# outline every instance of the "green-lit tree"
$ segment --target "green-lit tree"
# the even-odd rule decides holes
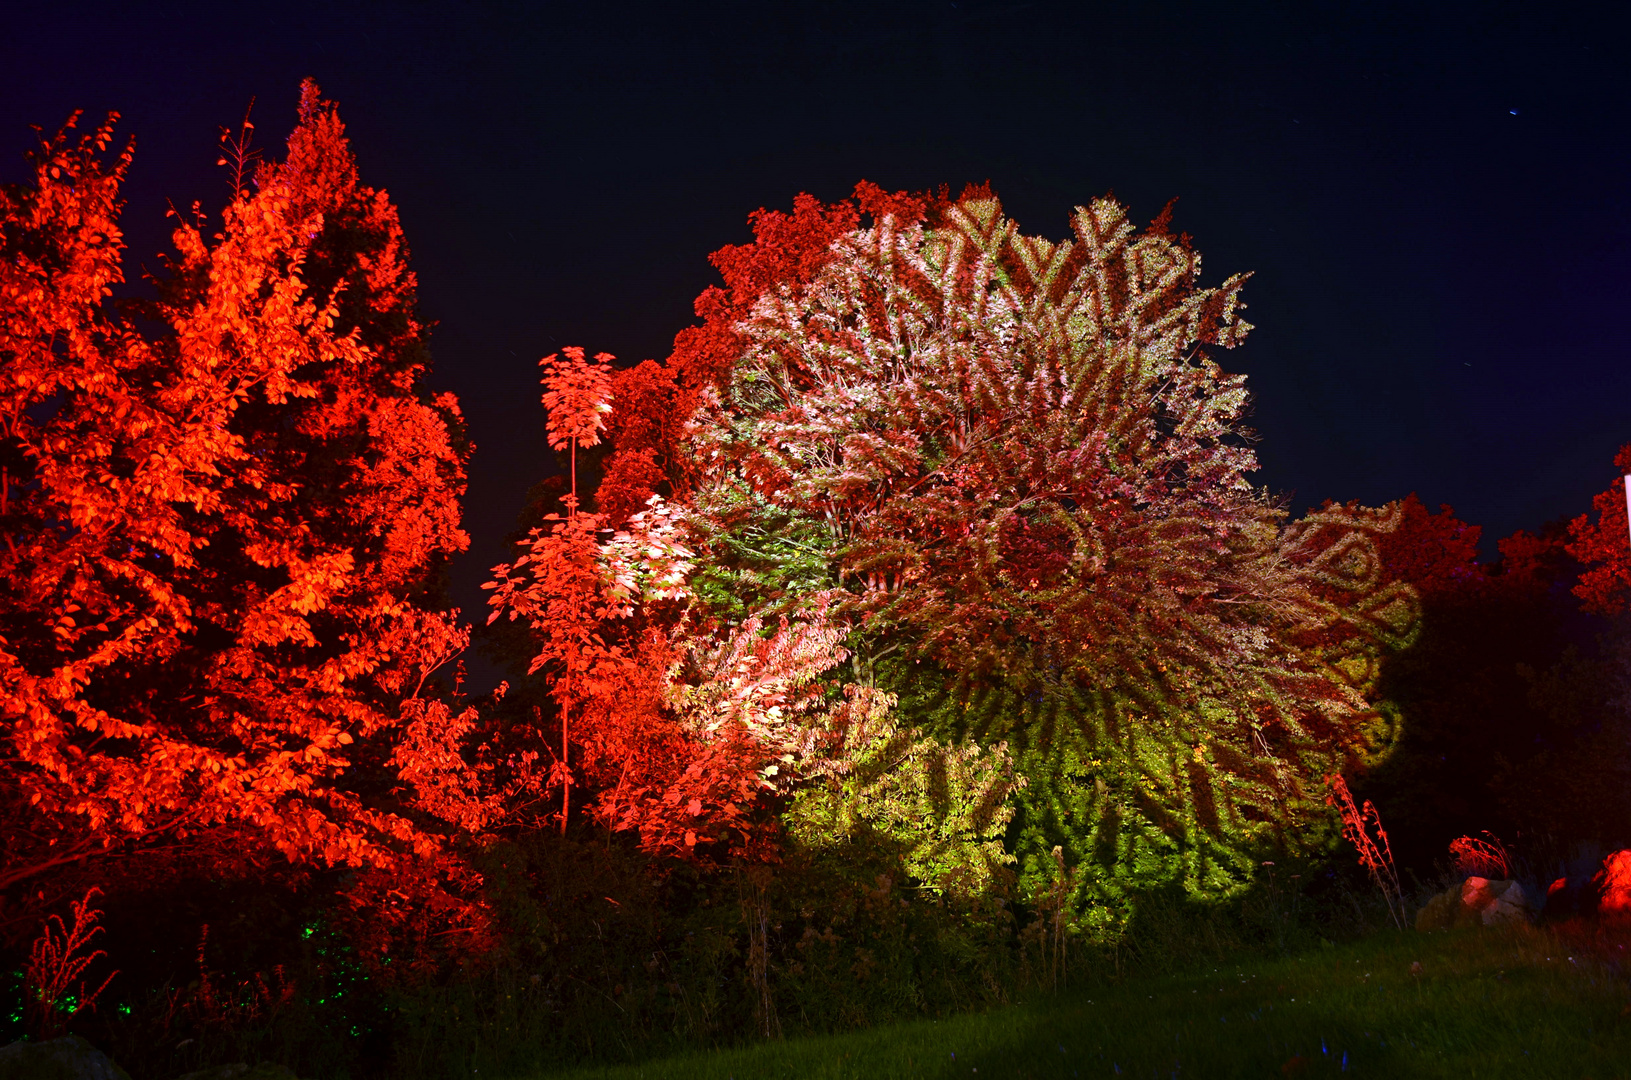
[[[849,642],[855,681],[900,695],[901,722],[949,744],[1006,742],[1029,784],[1019,796],[1019,853],[1033,889],[1054,872],[1053,845],[1062,844],[1082,901],[1178,882],[1195,896],[1225,896],[1247,882],[1261,850],[1322,844],[1331,835],[1322,781],[1384,747],[1388,724],[1366,701],[1381,649],[1413,633],[1417,602],[1407,585],[1382,587],[1373,533],[1390,529],[1397,512],[1328,507],[1297,521],[1248,478],[1257,465],[1242,418],[1248,399],[1243,377],[1222,372],[1201,347],[1236,345],[1251,327],[1238,316],[1243,274],[1201,289],[1199,255],[1160,218],[1140,234],[1110,197],[1077,210],[1066,243],[1021,234],[987,189],[969,189],[959,200],[890,196],[865,183],[856,191],[870,227],[846,204],[824,212],[802,200],[796,218],[760,214],[759,244],[716,255],[731,287],[698,301],[710,324],[680,341],[680,378],[701,401],[688,430],[689,500],[706,569],[695,582],[700,595],[738,617],[839,590],[834,614],[858,627]],[[822,241],[799,246],[797,224]]]

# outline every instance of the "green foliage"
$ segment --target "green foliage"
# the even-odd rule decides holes
[[[1017,855],[1020,893],[1033,901],[1051,887],[1058,873],[1051,849],[1059,845],[1074,872],[1069,895],[1077,930],[1093,943],[1109,943],[1124,932],[1142,897],[1177,882],[1192,893],[1235,894],[1252,881],[1259,860],[1277,851],[1272,839],[1255,844],[1215,837],[1190,817],[1177,838],[1170,818],[1163,817],[1149,787],[1113,753],[1101,749],[1081,719],[1095,704],[1081,689],[1023,696],[1000,680],[948,690],[945,671],[895,660],[881,665],[880,680],[902,690],[902,714],[914,716],[934,738],[1004,745],[1013,757],[1015,772],[1026,780],[1012,795],[1015,813],[1007,839]],[[1323,814],[1310,814],[1300,844],[1308,850],[1325,850],[1339,833]],[[1134,727],[1125,733],[1136,753],[1159,753],[1149,729]],[[1197,875],[1200,884],[1180,876],[1187,871]]]
[[[697,568],[689,584],[714,615],[737,624],[756,614],[772,617],[795,612],[801,599],[839,585],[830,567],[828,534],[824,524],[795,508],[776,504],[749,489],[721,487],[698,493],[689,519],[697,542],[706,544],[711,557]]]
[[[701,478],[690,498],[697,548],[725,603],[792,603],[818,586],[855,625],[852,674],[864,686],[877,682],[876,662],[893,656],[903,724],[944,745],[1008,743],[1029,780],[1016,826],[1027,893],[1042,888],[1054,845],[1088,867],[1072,888],[1109,928],[1126,893],[1178,881],[1193,896],[1225,897],[1245,887],[1260,851],[1328,842],[1322,779],[1378,757],[1392,733],[1367,701],[1382,651],[1410,640],[1418,616],[1409,585],[1382,583],[1374,537],[1393,528],[1398,511],[1329,506],[1295,522],[1251,483],[1244,378],[1223,373],[1200,348],[1235,345],[1251,327],[1238,317],[1241,275],[1212,290],[1198,287],[1199,256],[1161,220],[1138,235],[1111,198],[1077,209],[1070,243],[1021,235],[987,191],[944,205],[862,191],[875,205],[874,225],[845,232],[800,277],[770,282],[734,331],[738,349],[728,378],[705,394],[688,446]]]
[[[853,685],[848,688],[851,706],[831,748],[805,767],[815,778],[797,792],[783,817],[790,836],[798,845],[819,850],[855,843],[864,834],[871,844],[881,842],[898,852],[903,869],[927,888],[967,903],[982,895],[1006,895],[1014,856],[1004,851],[1003,836],[1014,813],[1008,797],[1018,785],[1005,744],[987,750],[974,743],[948,746],[915,730],[901,730],[892,717],[893,696]]]

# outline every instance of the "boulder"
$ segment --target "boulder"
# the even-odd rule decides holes
[[[1519,921],[1530,922],[1536,914],[1538,906],[1519,883],[1511,879],[1494,880],[1473,876],[1433,897],[1416,915],[1416,929],[1423,931],[1473,925],[1494,925]]]
[[[1552,881],[1547,890],[1543,911],[1547,918],[1554,920],[1570,917],[1579,911],[1584,882],[1572,881],[1566,877],[1559,877]]]
[[[1631,849],[1613,852],[1604,859],[1602,870],[1592,879],[1591,885],[1596,897],[1596,908],[1599,916],[1607,920],[1619,922],[1631,921]]]
[[[71,1036],[40,1042],[16,1042],[0,1049],[0,1080],[130,1080],[128,1074],[103,1053],[78,1036]]]
[[[1447,929],[1454,925],[1460,906],[1459,890],[1447,890],[1434,896],[1416,913],[1415,926],[1418,931],[1426,931]]]

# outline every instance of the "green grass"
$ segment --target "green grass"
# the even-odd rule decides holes
[[[1104,983],[982,1014],[906,1024],[823,1038],[803,1038],[631,1065],[552,1074],[552,1080],[792,1080],[892,1080],[898,1078],[1254,1077],[1302,1076],[1596,1078],[1631,1077],[1631,1001],[1625,978],[1599,961],[1569,954],[1568,946],[1542,931],[1521,928],[1427,935],[1391,933],[1282,959],[1208,964],[1180,974]]]

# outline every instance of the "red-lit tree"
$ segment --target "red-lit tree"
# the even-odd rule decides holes
[[[809,195],[800,195],[791,215],[761,208],[749,216],[755,231],[755,243],[721,248],[708,258],[724,277],[725,287],[707,287],[693,305],[703,324],[680,330],[666,365],[650,360],[612,374],[612,395],[621,405],[607,417],[607,438],[612,445],[596,495],[596,506],[614,527],[645,507],[651,494],[682,492],[696,479],[695,467],[684,446],[684,426],[709,388],[722,387],[744,342],[737,327],[766,288],[806,281],[831,257],[830,244],[859,223],[855,208],[846,202],[828,208]],[[890,198],[874,185],[861,185],[875,204]]]
[[[467,634],[437,600],[437,569],[468,542],[458,525],[466,453],[456,401],[423,393],[427,356],[398,215],[384,192],[361,185],[336,111],[308,81],[283,161],[263,163],[226,208],[218,232],[184,220],[173,234],[178,254],[145,315],[165,328],[151,341],[108,311],[107,294],[121,280],[118,190],[131,152],[104,166],[112,121],[76,144],[63,132],[33,154],[34,182],[4,192],[0,280],[0,417],[6,445],[1,484],[0,695],[8,745],[0,776],[11,817],[0,887],[132,842],[206,837],[275,849],[291,860],[376,868],[439,857],[438,827],[479,828],[497,809],[462,756],[419,753],[467,735],[472,717],[430,694],[431,678],[461,651]]]
[[[1431,513],[1414,492],[1400,502],[1400,519],[1396,529],[1378,538],[1377,544],[1383,573],[1387,580],[1407,582],[1421,594],[1424,602],[1430,605],[1441,599],[1452,599],[1478,593],[1488,579],[1478,560],[1478,547],[1482,527],[1459,521],[1449,505],[1441,505],[1438,514]]]
[[[773,850],[775,831],[760,796],[785,787],[791,755],[810,740],[802,721],[821,698],[810,684],[814,676],[843,658],[834,645],[843,632],[815,617],[763,637],[757,619],[724,634],[696,624],[690,615],[689,556],[672,509],[646,492],[648,506],[613,531],[606,514],[578,512],[576,494],[566,496],[567,516],[550,515],[527,535],[520,558],[495,568],[492,620],[523,621],[535,650],[527,673],[547,676],[560,725],[560,744],[549,781],[562,787],[561,829],[567,828],[575,753],[594,817],[611,829],[635,831],[645,851],[712,860],[729,854],[764,857]],[[648,412],[652,398],[666,397],[672,384],[637,368],[635,377],[655,383],[645,400],[634,394],[635,416],[619,418],[604,370],[587,364],[581,348],[544,359],[551,438],[556,449],[595,445],[603,418],[645,457],[654,449],[657,424]]]
[[[1624,608],[1627,591],[1631,586],[1631,533],[1627,521],[1626,490],[1622,479],[1617,478],[1608,488],[1594,497],[1595,521],[1590,514],[1582,514],[1570,523],[1568,550],[1585,568],[1574,590],[1587,610],[1603,614],[1616,614]],[[1621,475],[1631,473],[1631,443],[1620,448],[1614,459],[1615,471]]]
[[[1384,576],[1413,586],[1423,597],[1422,632],[1411,648],[1387,658],[1379,688],[1385,713],[1396,717],[1396,746],[1387,760],[1355,780],[1355,788],[1386,809],[1396,851],[1404,863],[1424,867],[1441,858],[1450,840],[1488,830],[1509,837],[1603,838],[1624,832],[1623,800],[1604,797],[1621,783],[1627,765],[1617,745],[1622,724],[1609,704],[1613,647],[1599,656],[1582,647],[1587,626],[1561,589],[1578,574],[1566,548],[1569,530],[1560,522],[1500,539],[1498,561],[1478,562],[1479,527],[1459,520],[1449,506],[1432,513],[1413,494],[1402,502],[1400,526],[1378,540]]]
[[[608,438],[614,448],[605,461],[603,474],[595,494],[595,506],[611,525],[619,526],[645,507],[653,494],[668,494],[667,475],[674,460],[675,446],[682,418],[676,411],[676,387],[672,368],[647,360],[632,368],[618,371],[612,374],[611,394],[619,404],[608,418]]]

